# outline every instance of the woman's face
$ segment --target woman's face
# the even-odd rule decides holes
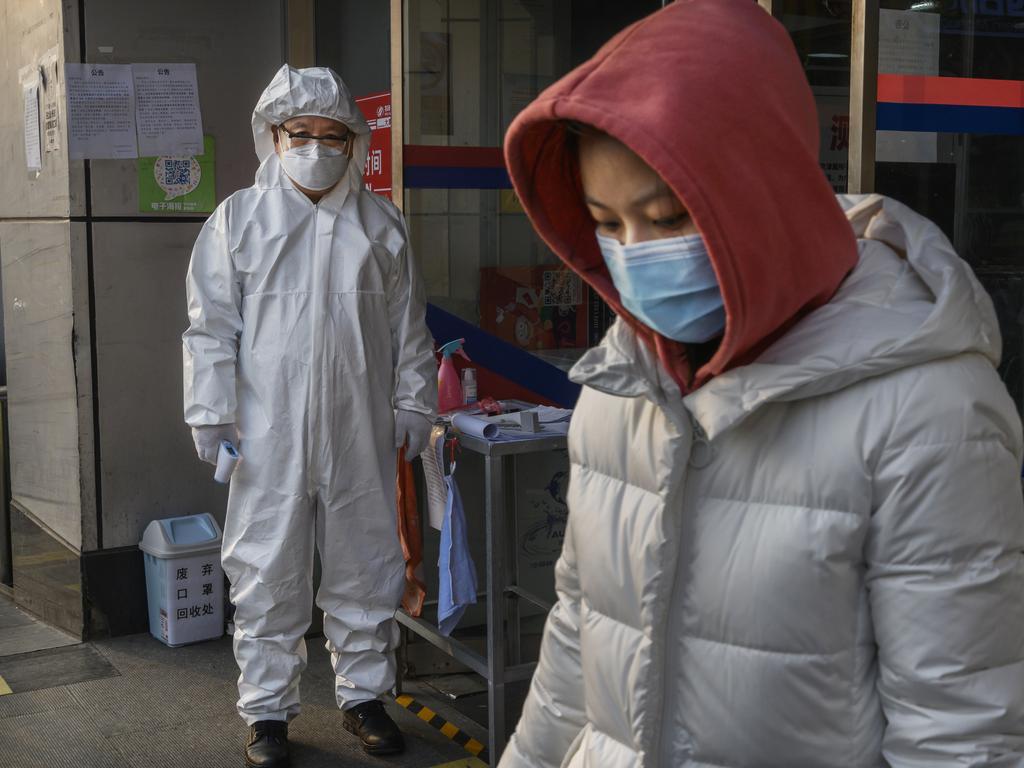
[[[660,177],[634,153],[620,142],[606,135],[585,134],[580,138],[579,155],[580,169],[585,201],[601,235],[613,238],[625,245],[698,233],[697,229],[685,208]]]

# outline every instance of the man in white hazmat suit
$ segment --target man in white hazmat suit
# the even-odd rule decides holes
[[[425,294],[416,272],[402,215],[390,202],[364,189],[362,175],[369,144],[369,128],[341,78],[328,68],[293,69],[285,64],[262,93],[251,120],[260,165],[254,185],[232,195],[210,216],[195,245],[187,280],[190,327],[184,334],[185,415],[201,458],[214,463],[222,440],[235,441],[243,458],[231,481],[222,554],[235,608],[234,652],[240,669],[238,710],[250,728],[245,761],[252,768],[287,765],[287,722],[300,712],[299,679],[307,660],[303,637],[312,619],[314,542],[323,567],[316,603],[324,612],[324,629],[336,676],[336,694],[346,728],[359,736],[366,751],[383,755],[403,750],[403,738],[377,698],[394,687],[397,628],[393,616],[403,592],[404,562],[396,526],[396,447],[406,446],[408,459],[419,454],[426,444],[436,407],[436,369],[431,338],[425,324]]]

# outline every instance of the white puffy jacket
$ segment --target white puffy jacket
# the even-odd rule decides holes
[[[875,198],[842,200],[860,240],[860,261],[830,303],[804,318],[754,363],[725,373],[685,398],[648,350],[622,322],[577,365],[573,378],[585,385],[571,428],[570,521],[556,574],[559,600],[548,618],[539,664],[521,720],[501,762],[502,768],[624,768],[628,766],[722,768],[1024,766],[1024,518],[1020,482],[1022,439],[1019,418],[995,370],[1001,343],[990,300],[935,226],[896,202]]]

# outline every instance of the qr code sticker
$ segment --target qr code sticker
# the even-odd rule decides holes
[[[187,186],[191,183],[191,171],[192,161],[189,159],[164,159],[164,178],[167,185],[172,186],[182,185]]]
[[[552,270],[543,272],[542,297],[542,306],[574,306],[581,303],[581,291],[582,285],[579,276],[567,270]]]
[[[154,210],[169,210],[164,205],[170,205],[168,201],[181,197],[197,189],[202,177],[202,170],[196,158],[182,157],[160,157],[154,164],[154,178],[157,185],[166,194],[163,203],[154,203]]]

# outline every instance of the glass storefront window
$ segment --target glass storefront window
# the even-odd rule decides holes
[[[970,263],[994,299],[1005,343],[1001,372],[1019,408],[1024,400],[1021,308],[1024,296],[1024,102],[1021,97],[1024,74],[1024,8],[1020,4],[977,0],[882,0],[879,21],[879,79],[876,190],[901,200],[936,222],[953,242],[959,254]]]
[[[884,1],[880,13],[879,75],[893,75],[888,91],[880,94],[880,128],[899,121],[914,125],[913,131],[904,133],[900,152],[888,151],[890,131],[878,131],[878,191],[902,197],[939,222],[962,256],[980,270],[1024,267],[1024,175],[1010,171],[1024,166],[1024,124],[1018,116],[994,114],[985,104],[993,85],[985,81],[1019,81],[1024,79],[1024,7],[1014,10],[1012,4],[979,2],[972,0],[917,0],[913,2]],[[920,104],[899,93],[901,81],[926,77],[958,78],[930,85],[929,105]]]
[[[567,368],[580,349],[596,342],[593,323],[596,314],[584,287],[572,281],[529,224],[504,175],[500,148],[505,130],[519,111],[547,86],[588,57],[621,28],[663,6],[661,0],[627,3],[603,0],[404,0],[402,22],[405,170],[404,207],[431,303],[455,316]],[[1004,336],[1003,376],[1019,406],[1024,402],[1024,261],[1024,105],[1019,94],[1024,77],[1024,9],[1018,0],[880,0],[875,190],[901,200],[936,222],[975,270],[995,301]],[[852,0],[772,0],[772,12],[788,29],[818,103],[822,169],[838,193],[846,190],[851,131],[850,100]],[[357,79],[369,72],[376,78],[357,82],[359,92],[387,91],[388,61],[382,38],[357,34],[358,28],[386,28],[386,4],[336,0],[316,0],[318,58]],[[928,104],[912,94],[923,81],[930,82]],[[587,322],[576,323],[579,311],[588,314]]]
[[[626,10],[610,2],[568,2],[556,0],[408,0],[404,3],[405,211],[431,304],[565,369],[593,341],[588,332],[588,292],[536,235],[507,182],[500,149],[505,131],[516,115],[541,92],[625,25],[661,7],[661,2],[636,2]]]
[[[820,142],[819,159],[822,168],[836,192],[846,192],[847,184],[850,131],[849,101],[851,34],[851,3],[838,0],[775,0],[772,7],[773,14],[788,30],[801,61],[815,97],[818,109]]]
[[[555,39],[555,2],[531,3],[532,15],[516,1],[504,1],[497,16],[498,8],[480,0],[436,0],[407,3],[406,32],[406,144],[421,147],[437,146],[468,149],[466,155],[450,154],[450,163],[474,162],[472,150],[482,147],[498,148],[510,119],[566,67],[557,55],[566,43]],[[451,188],[408,188],[406,195],[406,210],[416,250],[420,255],[430,301],[474,324],[480,323],[479,293],[482,270],[504,267],[528,267],[555,261],[553,256],[536,237],[509,189]],[[472,174],[447,165],[452,184],[473,184]],[[500,154],[493,154],[492,168],[500,166]]]

